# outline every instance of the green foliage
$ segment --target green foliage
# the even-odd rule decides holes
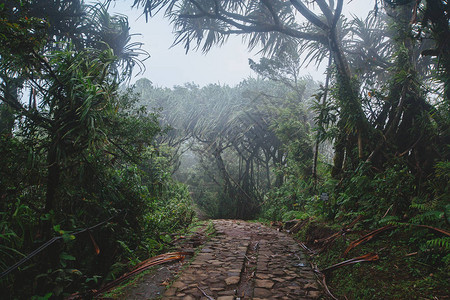
[[[403,216],[406,212],[416,192],[414,177],[411,174],[408,168],[400,162],[380,173],[375,173],[369,164],[361,164],[357,170],[348,175],[348,179],[343,182],[337,198],[337,204],[340,210],[338,217],[347,215],[351,217],[356,213],[366,215],[370,219],[366,221],[368,224],[378,222],[383,215],[389,212],[395,216]],[[369,210],[371,214],[366,214]]]
[[[138,64],[139,44],[130,43],[128,22],[124,16],[109,16],[104,6],[84,6],[79,0],[68,3],[55,2],[55,6],[48,7],[53,13],[40,19],[42,1],[11,1],[0,8],[0,57],[0,94],[2,118],[0,152],[2,156],[0,163],[0,235],[2,242],[0,249],[0,266],[3,270],[54,237],[60,238],[0,281],[1,292],[6,299],[25,298],[45,299],[51,297],[62,298],[76,291],[82,292],[91,289],[123,272],[129,263],[134,264],[165,249],[168,240],[166,235],[189,224],[193,217],[189,194],[186,187],[173,181],[171,174],[173,166],[166,154],[172,150],[158,143],[159,135],[163,134],[157,115],[137,106],[137,97],[130,91],[119,91],[119,84],[131,76],[131,67]],[[28,104],[21,100],[21,94],[29,94]],[[102,224],[89,231],[81,231],[96,224]]]
[[[440,247],[444,249],[442,250],[447,252],[450,251],[450,238],[448,237],[444,237],[442,238],[438,238],[432,239],[427,241],[427,245],[431,247],[439,248]],[[448,260],[448,258],[446,259]],[[446,262],[448,263],[448,261]]]

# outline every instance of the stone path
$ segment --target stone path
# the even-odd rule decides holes
[[[322,295],[318,288],[314,275],[301,249],[293,239],[285,234],[259,224],[233,220],[214,220],[217,235],[206,244],[192,263],[172,285],[165,293],[163,299],[182,299],[186,300],[201,299],[210,300],[257,299],[316,299]]]

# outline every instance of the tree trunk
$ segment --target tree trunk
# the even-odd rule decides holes
[[[57,190],[59,185],[60,173],[60,168],[57,155],[57,142],[55,137],[50,145],[48,150],[47,157],[47,177],[46,198],[44,210],[45,215],[50,213],[50,212],[55,210],[56,206]],[[51,238],[51,230],[52,226],[51,221],[47,218],[43,223],[43,235],[45,239]]]
[[[313,187],[315,191],[318,183],[317,169],[318,157],[318,156],[320,140],[320,136],[317,136],[316,139],[314,155],[313,162],[313,168],[312,172],[314,181],[313,186]],[[330,52],[329,56],[329,60],[328,64],[326,80],[325,85],[325,89],[323,97],[322,104],[324,107],[327,102],[327,99],[329,84],[332,61],[332,56]],[[323,126],[320,123],[319,126]],[[321,120],[318,121],[321,122]]]

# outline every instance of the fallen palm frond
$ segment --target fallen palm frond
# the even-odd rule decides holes
[[[362,256],[357,257],[338,263],[322,270],[320,271],[323,272],[330,271],[340,267],[344,266],[361,262],[369,262],[378,260],[379,258],[378,254],[374,253],[369,253]]]
[[[358,217],[349,224],[343,227],[341,230],[326,238],[320,239],[313,241],[316,243],[321,243],[323,244],[322,248],[318,250],[318,253],[321,253],[330,247],[331,244],[339,238],[339,237],[344,236],[348,233],[350,233],[352,228],[353,228],[358,221],[360,221],[363,216],[359,215]]]
[[[388,230],[396,228],[396,226],[392,225],[387,225],[383,227],[373,231],[365,235],[359,239],[350,243],[350,244],[347,248],[342,255],[342,257],[345,257],[351,249],[352,249],[362,243],[370,240],[375,236],[380,233],[385,231]]]
[[[317,279],[317,282],[323,287],[325,291],[332,299],[337,300],[338,300],[330,291],[326,282],[326,277],[318,268],[316,263],[312,263],[311,261],[311,267],[315,274]]]
[[[357,240],[350,243],[350,244],[344,252],[342,256],[343,258],[347,255],[349,251],[362,243],[370,240],[376,235],[387,230],[393,229],[397,227],[396,225],[387,225],[383,227],[373,231],[369,233]],[[410,224],[402,224],[404,225],[408,225],[425,228],[430,229],[448,236],[450,236],[450,232],[447,231],[442,229],[426,225]]]
[[[284,224],[284,226],[282,227],[286,228],[286,232],[293,234],[295,234],[300,231],[301,228],[307,224],[308,224],[308,222],[312,220],[311,216],[310,218],[304,219],[296,219],[283,222]]]
[[[421,225],[411,224],[414,226],[425,228],[426,228],[436,231],[445,235],[450,236],[450,232],[447,231],[442,229],[426,225]]]
[[[98,255],[100,254],[100,249],[97,244],[91,232],[92,231],[88,231],[88,233],[90,237],[91,241],[93,245],[95,254]]]
[[[307,247],[303,242],[299,242],[298,244],[299,244],[301,248],[302,248],[309,253],[310,256],[318,254],[315,252],[317,251],[314,251]]]
[[[192,255],[192,252],[173,252],[159,255],[148,259],[142,262],[135,267],[135,269],[130,272],[123,275],[117,279],[107,284],[98,290],[93,292],[94,297],[106,292],[107,291],[116,286],[125,280],[144,271],[153,266],[162,264],[167,262],[179,260],[183,260],[187,255]]]

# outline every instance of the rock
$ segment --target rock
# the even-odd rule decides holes
[[[181,288],[185,287],[185,284],[181,281],[175,281],[177,282],[173,283],[171,287],[176,288]]]
[[[223,296],[233,296],[235,294],[235,290],[227,290],[223,291],[219,291],[218,294],[218,295]]]
[[[207,243],[191,265],[165,293],[163,299],[188,300],[205,298],[201,291],[197,288],[197,284],[210,296],[217,300],[234,300],[236,293],[253,293],[254,300],[281,299],[289,300],[316,299],[322,296],[314,279],[314,274],[301,253],[297,244],[289,236],[257,224],[250,224],[240,220],[238,226],[235,221],[221,220],[214,220],[214,225],[220,234],[215,236]],[[247,248],[257,242],[259,247]],[[299,263],[306,265],[299,269]],[[245,266],[246,261],[245,254],[249,260]],[[245,281],[252,277],[251,281]]]
[[[273,281],[269,280],[258,280],[258,278],[255,282],[255,286],[258,287],[270,289],[273,287],[274,283]]]
[[[227,278],[226,277],[225,281],[227,285],[229,285],[238,284],[240,280],[240,277],[238,276],[232,276]]]
[[[321,296],[321,292],[319,291],[308,291],[307,295],[312,298],[319,298]]]
[[[221,296],[216,299],[218,300],[233,300],[234,298],[234,296]]]
[[[209,264],[216,266],[220,266],[223,265],[223,262],[218,260],[213,260],[209,261]]]
[[[299,286],[295,285],[290,285],[287,287],[291,290],[296,290],[300,288]]]
[[[170,296],[168,297],[173,296],[174,296],[176,292],[176,288],[172,288],[174,287],[170,288],[167,290],[166,291],[164,294],[166,296]]]
[[[281,278],[275,277],[277,278],[273,278],[274,281],[280,282],[284,282],[286,280]]]
[[[268,289],[262,288],[255,288],[254,291],[254,297],[257,298],[266,298],[270,299],[272,295],[272,294]]]
[[[272,277],[270,274],[265,274],[257,273],[256,276],[258,279],[268,279]]]
[[[290,281],[294,279],[296,277],[290,276],[286,276],[282,278],[286,281]]]

